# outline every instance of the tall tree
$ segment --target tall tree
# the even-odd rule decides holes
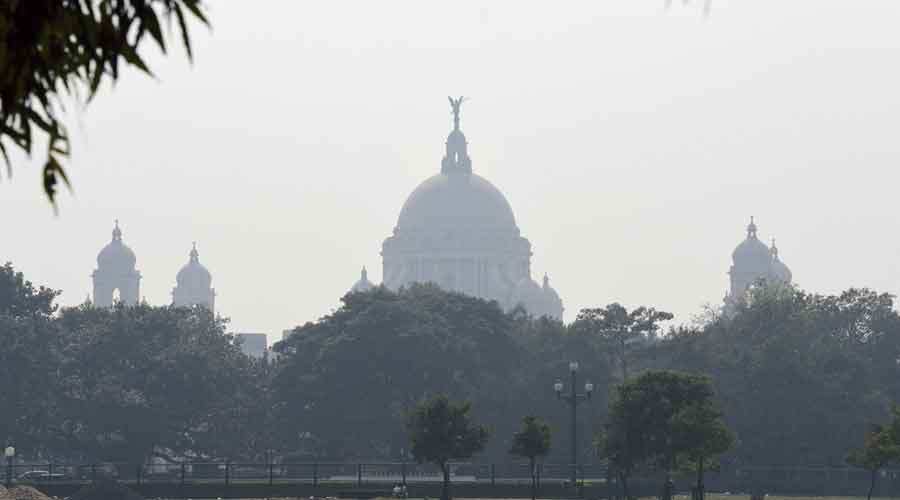
[[[22,454],[42,455],[56,444],[57,436],[53,431],[55,421],[58,415],[60,390],[58,386],[57,370],[60,362],[63,346],[59,341],[58,329],[53,316],[57,307],[53,302],[60,292],[42,286],[36,287],[8,263],[0,268],[0,378],[3,382],[0,387],[0,435],[13,442]]]
[[[473,402],[480,416],[512,434],[512,425],[503,422],[503,416],[518,410],[520,349],[513,335],[511,319],[494,303],[456,293],[445,292],[432,285],[414,285],[396,292],[381,288],[346,295],[340,309],[316,322],[302,326],[275,348],[281,353],[273,390],[284,444],[295,450],[312,437],[318,445],[317,453],[335,459],[354,457],[377,457],[387,460],[397,458],[407,442],[403,427],[407,414],[427,394],[437,392]]]
[[[710,437],[718,434],[710,426],[719,427],[718,417],[712,409],[713,390],[710,380],[705,377],[669,371],[648,371],[619,386],[617,397],[611,406],[605,447],[611,460],[621,463],[621,467],[629,472],[637,465],[644,463],[655,465],[667,471],[666,485],[671,484],[671,472],[677,467],[679,458],[704,452],[699,443],[693,442],[691,438],[704,438],[711,447],[714,440]]]
[[[642,306],[630,311],[618,303],[612,303],[602,308],[582,309],[577,316],[572,328],[584,328],[598,336],[606,343],[615,363],[620,367],[622,381],[628,380],[629,375],[629,364],[632,351],[644,340],[655,338],[660,327],[660,322],[670,320],[674,317],[671,313]]]
[[[11,0],[0,3],[0,152],[6,161],[8,177],[12,170],[8,148],[9,143],[30,155],[35,141],[35,132],[43,133],[48,141],[47,159],[43,169],[43,188],[51,203],[55,202],[59,181],[70,184],[60,160],[69,154],[69,137],[60,117],[64,96],[83,96],[87,102],[94,97],[103,81],[118,81],[121,67],[131,66],[151,75],[150,70],[140,54],[148,40],[152,40],[164,53],[167,49],[167,41],[161,21],[177,23],[182,43],[190,58],[191,47],[188,25],[191,18],[206,23],[202,0]]]
[[[871,500],[879,472],[890,463],[900,460],[900,445],[890,427],[874,424],[866,433],[863,447],[852,451],[847,458],[847,462],[852,465],[870,471],[870,482],[866,500]]]
[[[513,437],[513,444],[510,450],[511,454],[529,459],[532,495],[532,500],[535,500],[537,493],[537,482],[536,459],[547,455],[550,449],[551,439],[551,430],[548,424],[537,417],[533,416],[527,416],[523,418],[521,430],[515,433]]]
[[[671,418],[672,438],[676,447],[688,462],[693,464],[696,468],[695,500],[704,500],[705,494],[704,474],[706,466],[719,455],[729,450],[733,444],[735,439],[733,434],[728,428],[722,418],[722,413],[713,407],[709,399],[692,404],[682,409]]]
[[[407,424],[413,456],[420,462],[430,462],[440,467],[443,475],[442,500],[450,500],[450,473],[449,464],[451,460],[467,459],[484,448],[489,436],[487,427],[475,424],[469,413],[472,406],[468,403],[453,403],[444,395],[438,395],[421,402],[409,416]]]
[[[67,347],[60,375],[62,380],[66,419],[63,428],[67,433],[71,447],[84,450],[100,459],[130,463],[130,467],[138,467],[152,454],[201,457],[234,455],[239,446],[234,443],[241,437],[236,432],[243,411],[236,397],[240,392],[247,359],[224,331],[224,319],[214,317],[207,309],[118,305],[111,309],[84,307],[64,310],[60,320]]]

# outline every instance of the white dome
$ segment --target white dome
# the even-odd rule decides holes
[[[122,234],[117,221],[115,227],[112,233],[112,241],[103,248],[99,253],[97,257],[98,268],[119,271],[131,271],[135,269],[136,259],[135,253],[126,245],[122,241]]]
[[[475,173],[455,172],[436,174],[422,182],[408,197],[401,210],[395,231],[402,233],[410,230],[425,229],[481,228],[509,235],[519,235],[512,208],[502,193],[490,182]]]
[[[195,245],[190,254],[190,259],[188,263],[180,269],[176,276],[176,282],[179,287],[189,287],[193,289],[199,289],[204,290],[210,288],[212,278],[210,273],[205,266],[199,263],[198,253]]]

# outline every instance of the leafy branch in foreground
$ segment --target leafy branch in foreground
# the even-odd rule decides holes
[[[6,164],[7,178],[13,174],[8,146],[16,147],[31,156],[36,134],[44,133],[48,141],[47,158],[43,168],[43,191],[54,206],[60,181],[70,187],[70,181],[60,161],[70,155],[70,143],[67,131],[61,120],[61,96],[71,96],[89,103],[105,80],[118,81],[121,67],[132,66],[152,76],[152,72],[139,54],[140,45],[150,38],[165,53],[168,47],[161,20],[170,28],[175,21],[181,40],[190,60],[192,54],[188,23],[191,18],[208,25],[202,0],[8,0],[0,3],[0,151]]]

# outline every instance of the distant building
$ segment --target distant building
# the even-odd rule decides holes
[[[365,292],[370,290],[376,286],[368,279],[367,271],[364,266],[361,271],[361,275],[359,280],[351,287],[350,292]]]
[[[444,289],[496,301],[505,309],[510,310],[521,304],[533,316],[547,316],[562,320],[564,304],[545,276],[542,285],[533,280],[530,259],[532,255],[531,243],[520,234],[512,208],[500,190],[487,180],[472,172],[472,161],[468,154],[466,138],[458,125],[461,99],[451,99],[455,125],[447,139],[440,171],[420,184],[405,201],[391,236],[384,240],[381,254],[383,259],[383,284],[394,290],[414,282],[432,282]],[[352,289],[371,287],[364,270],[362,278]]]
[[[214,313],[215,299],[215,291],[211,286],[212,278],[210,273],[199,261],[199,256],[195,242],[189,256],[189,262],[179,270],[176,276],[176,287],[172,290],[173,300],[173,305],[184,307],[199,305],[203,306]]]
[[[757,235],[758,229],[752,216],[747,229],[747,237],[735,249],[732,254],[733,264],[729,270],[730,282],[730,288],[724,300],[726,313],[732,311],[737,304],[745,298],[747,290],[761,278],[770,284],[788,284],[792,282],[792,274],[790,270],[780,259],[774,240],[771,247],[760,241]]]
[[[136,261],[135,253],[122,241],[122,233],[117,219],[112,234],[112,241],[101,250],[97,257],[97,268],[91,275],[93,282],[93,306],[98,307],[110,307],[117,301],[133,306],[139,302],[141,273],[135,269]]]
[[[267,346],[267,335],[263,333],[236,333],[234,337],[239,341],[242,352],[248,356],[259,358],[266,356]]]

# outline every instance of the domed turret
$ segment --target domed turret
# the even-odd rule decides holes
[[[770,252],[768,247],[757,238],[757,227],[752,216],[750,223],[747,227],[747,237],[735,249],[732,254],[733,259],[735,263],[742,263],[740,264],[767,266],[770,259]]]
[[[173,290],[173,305],[180,307],[188,307],[200,305],[214,312],[215,291],[211,287],[212,280],[211,273],[199,261],[199,255],[195,242],[189,255],[189,262],[180,269],[176,276],[176,286]]]
[[[760,280],[764,280],[768,283],[791,283],[792,275],[788,267],[779,259],[778,250],[773,240],[771,249],[761,242],[757,235],[757,227],[752,216],[751,221],[747,229],[747,238],[739,244],[732,254],[733,264],[729,272],[731,284],[730,290],[725,299],[727,313],[734,310],[736,303],[743,300],[748,289]]]
[[[122,232],[119,226],[118,219],[112,232],[112,240],[99,253],[97,257],[98,268],[123,271],[133,270],[136,264],[136,257],[134,252],[126,245],[122,242]]]
[[[376,286],[371,282],[369,280],[367,276],[367,271],[365,267],[363,267],[360,274],[360,279],[354,283],[354,284],[351,288],[350,292],[365,292],[370,290]]]
[[[142,275],[135,269],[136,259],[135,253],[123,242],[118,220],[116,220],[112,235],[112,239],[99,253],[97,257],[97,268],[91,275],[93,283],[93,304],[98,307],[111,307],[115,300],[131,305],[137,304],[139,299],[139,282]]]
[[[555,319],[562,320],[564,309],[562,301],[555,289],[550,286],[548,274],[544,274],[542,290],[543,289],[544,294],[548,312],[549,310],[549,316]]]
[[[772,275],[778,280],[785,283],[792,283],[792,274],[790,270],[780,259],[778,249],[773,238],[771,247],[772,263]]]

